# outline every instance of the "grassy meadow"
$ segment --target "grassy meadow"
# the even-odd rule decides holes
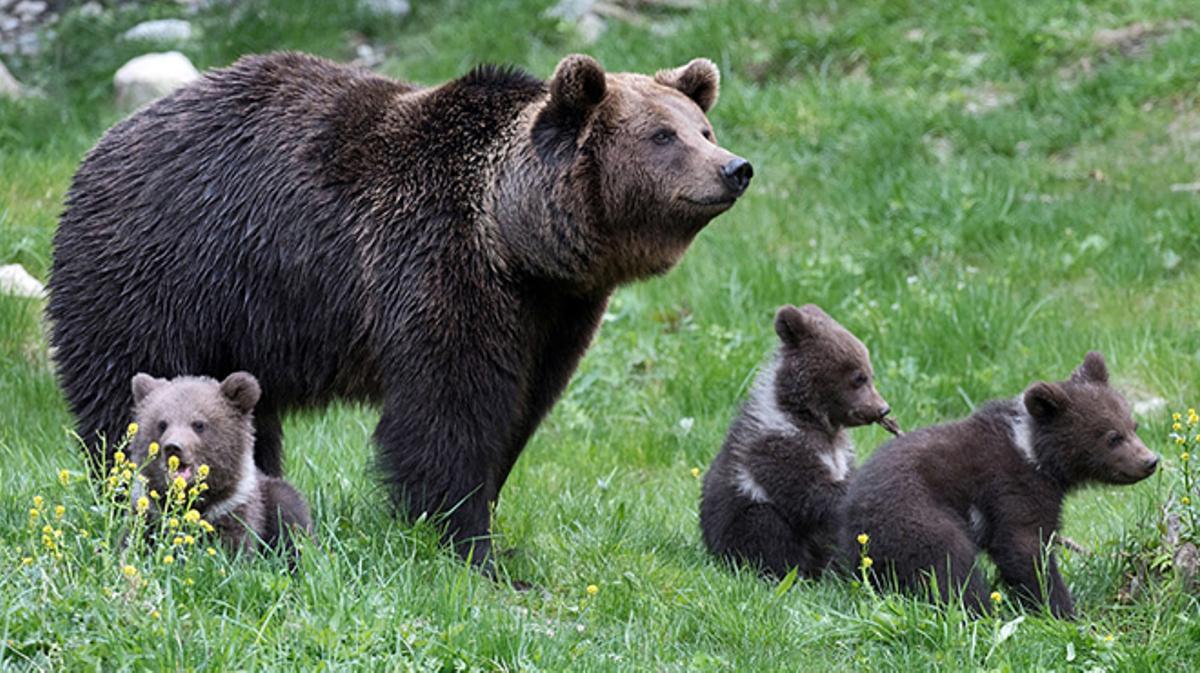
[[[391,519],[368,468],[375,411],[350,405],[291,417],[285,423],[287,474],[312,503],[319,541],[290,576],[281,560],[208,555],[196,547],[165,566],[161,551],[124,555],[103,540],[114,528],[81,479],[83,463],[48,359],[38,300],[0,297],[0,668],[8,670],[782,670],[1188,670],[1200,667],[1200,603],[1174,573],[1159,530],[1164,505],[1183,512],[1188,465],[1172,438],[1172,413],[1200,405],[1200,151],[1200,6],[1190,0],[997,0],[993,2],[718,0],[687,11],[648,7],[639,23],[612,22],[596,44],[586,45],[574,27],[543,14],[551,0],[420,1],[403,20],[379,19],[340,2],[270,0],[218,5],[191,18],[201,35],[179,47],[201,69],[226,65],[243,53],[296,48],[348,61],[363,40],[383,49],[385,74],[432,85],[481,62],[514,63],[544,78],[567,52],[587,51],[612,70],[650,72],[706,55],[722,68],[721,99],[710,115],[722,144],[753,162],[757,177],[740,203],[705,229],[675,271],[615,293],[605,323],[566,393],[526,449],[494,512],[502,572],[535,586],[522,592],[475,574],[442,548],[430,523],[402,524]],[[1065,623],[1002,601],[995,616],[978,620],[834,579],[778,585],[723,567],[704,553],[696,520],[700,480],[757,368],[776,341],[770,319],[779,304],[817,302],[870,346],[881,391],[906,429],[960,417],[984,400],[1015,395],[1036,378],[1064,378],[1090,348],[1105,352],[1116,384],[1143,407],[1140,436],[1165,458],[1159,474],[1133,487],[1089,488],[1070,496],[1064,531],[1088,552],[1063,552],[1062,571],[1078,602],[1079,619]],[[112,101],[111,74],[143,49],[115,37],[140,20],[180,15],[169,1],[89,18],[68,14],[40,56],[5,60],[12,72],[41,96],[0,103],[0,264],[19,263],[44,282],[64,192],[82,155],[121,114]],[[886,439],[882,429],[852,430],[861,460]]]

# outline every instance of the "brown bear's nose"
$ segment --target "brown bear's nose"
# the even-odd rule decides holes
[[[878,414],[880,419],[885,418],[891,411],[889,406],[885,404],[879,409]]]
[[[743,158],[734,158],[724,165],[721,169],[721,173],[727,187],[736,196],[740,196],[747,188],[753,175],[753,169],[751,164]]]

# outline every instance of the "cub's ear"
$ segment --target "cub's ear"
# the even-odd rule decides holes
[[[598,61],[588,55],[572,54],[562,59],[557,66],[549,84],[550,96],[550,107],[560,114],[575,116],[584,116],[602,101],[607,91],[605,71]]]
[[[1056,384],[1039,381],[1031,384],[1024,394],[1024,403],[1027,411],[1036,419],[1047,420],[1056,416],[1066,408],[1068,402],[1065,394],[1061,388]]]
[[[790,305],[783,306],[777,312],[775,320],[775,328],[778,335],[784,343],[794,345],[813,335],[822,321],[829,319],[822,309],[812,304],[808,304],[800,308]]]
[[[711,60],[704,58],[697,58],[678,68],[659,70],[654,78],[657,83],[674,88],[690,98],[706,113],[711,109],[718,99],[720,77],[718,68]]]
[[[152,392],[168,382],[164,379],[158,379],[144,373],[138,373],[132,378],[131,385],[134,404],[138,405]]]
[[[226,377],[220,384],[221,392],[230,402],[236,408],[244,414],[250,412],[257,403],[261,395],[260,385],[255,377],[246,372],[235,372]]]
[[[1084,361],[1071,375],[1071,381],[1079,383],[1092,383],[1107,384],[1109,379],[1106,363],[1103,355],[1096,351],[1090,351],[1085,357]]]

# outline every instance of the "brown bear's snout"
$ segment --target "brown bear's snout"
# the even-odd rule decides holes
[[[725,184],[734,197],[742,195],[746,190],[753,175],[752,165],[746,160],[739,157],[735,157],[721,167],[721,174]]]

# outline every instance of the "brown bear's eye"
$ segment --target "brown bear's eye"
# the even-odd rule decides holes
[[[164,420],[160,420],[157,424],[157,428],[159,433],[165,432],[168,426],[167,422]]]
[[[652,137],[652,141],[657,145],[664,146],[674,142],[676,135],[674,131],[667,129],[657,131]]]
[[[711,131],[705,128],[702,132],[702,136],[706,139],[711,141],[713,139],[713,135]]]
[[[1123,440],[1123,436],[1117,432],[1113,431],[1108,434],[1107,439],[1107,443],[1109,447],[1115,447],[1119,445]]]
[[[205,424],[201,421],[193,421],[192,426],[193,430],[198,434],[204,433],[205,428]]]
[[[853,378],[852,383],[855,388],[860,388],[864,386],[868,383],[868,377],[863,373],[859,373]]]

